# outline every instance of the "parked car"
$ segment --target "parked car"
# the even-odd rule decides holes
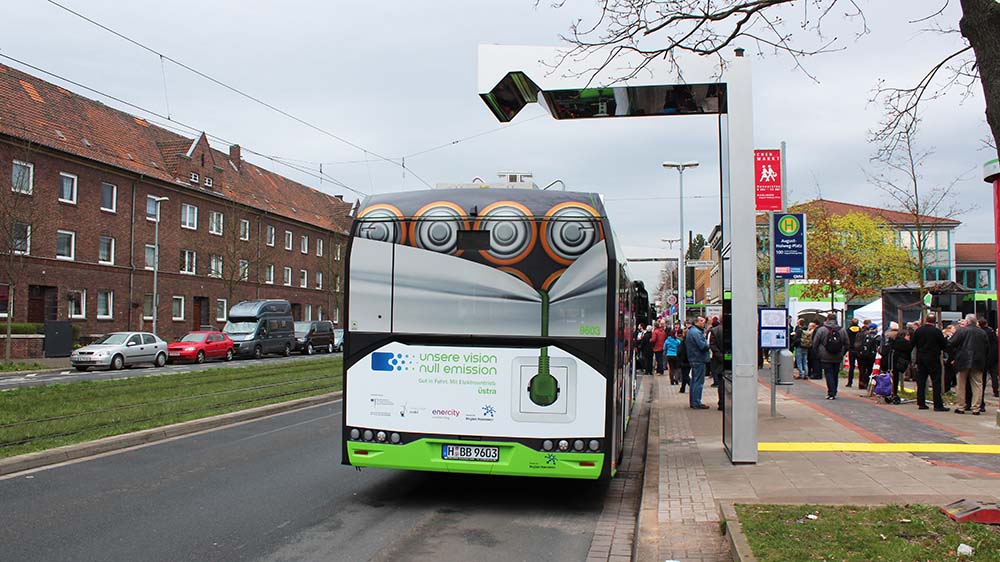
[[[288,357],[295,346],[291,306],[287,300],[253,300],[237,303],[229,312],[228,321],[223,330],[234,341],[234,350],[237,356],[251,356],[258,359],[268,353],[280,353]]]
[[[233,341],[224,333],[214,330],[190,331],[175,342],[168,344],[167,348],[169,361],[176,361],[183,360],[203,363],[206,359],[217,358],[223,358],[227,361],[231,361],[235,353]]]
[[[145,332],[113,332],[103,336],[91,344],[73,351],[70,357],[71,364],[79,371],[84,371],[91,367],[105,367],[111,370],[116,370],[124,367],[142,363],[151,363],[157,367],[163,366],[167,359],[167,343],[151,333]]]
[[[334,352],[343,352],[344,333],[344,329],[334,329]]]
[[[335,349],[333,323],[329,321],[300,321],[294,323],[294,327],[296,343],[296,350],[304,354],[310,355],[320,350],[332,353]]]

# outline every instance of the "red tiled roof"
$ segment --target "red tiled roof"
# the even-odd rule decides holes
[[[229,163],[229,154],[210,148],[204,138],[191,139],[151,124],[142,119],[74,93],[8,66],[0,65],[0,133],[177,185],[190,185],[184,162],[193,146],[205,143],[206,167],[216,166],[211,173],[218,194],[254,208],[326,229],[346,234],[349,230],[351,204],[244,161],[239,163]]]
[[[967,263],[975,263],[982,262],[995,263],[996,259],[996,243],[955,243],[955,250],[956,262]]]
[[[801,212],[805,209],[812,206],[818,206],[826,212],[833,215],[845,215],[851,213],[862,213],[878,218],[892,225],[905,225],[914,224],[914,218],[912,214],[893,210],[822,199],[817,199],[789,207],[789,212]],[[928,225],[957,226],[961,224],[959,220],[925,215],[921,215],[921,224]],[[766,215],[758,215],[756,222],[767,225]]]

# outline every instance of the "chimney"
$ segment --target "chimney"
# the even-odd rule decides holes
[[[333,196],[335,197],[335,198],[343,202],[344,200],[344,195],[342,194],[337,194]]]
[[[240,170],[241,166],[241,150],[239,145],[235,144],[230,146],[229,151],[229,158],[238,171]]]

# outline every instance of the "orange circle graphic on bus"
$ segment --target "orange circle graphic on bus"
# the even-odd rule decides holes
[[[386,204],[375,204],[364,209],[358,216],[359,224],[357,230],[358,237],[379,241],[400,244],[405,243],[405,229],[401,223],[402,215],[401,211],[395,206]]]
[[[569,265],[584,253],[604,238],[599,214],[593,207],[579,202],[565,202],[554,206],[546,213],[543,228],[542,245],[547,255],[556,262],[565,265]]]
[[[500,265],[509,265],[517,263],[530,253],[535,245],[537,237],[536,225],[531,217],[531,211],[522,204],[510,201],[499,201],[489,205],[480,212],[474,227],[477,230],[488,230],[490,234],[490,249],[479,251],[483,258],[492,263]]]
[[[464,220],[465,211],[455,203],[443,201],[438,201],[426,205],[416,212],[410,224],[409,232],[411,244],[416,247],[436,252],[457,255],[461,255],[462,251],[458,249],[458,231],[469,229],[468,221]]]

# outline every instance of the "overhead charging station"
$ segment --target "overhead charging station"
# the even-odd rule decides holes
[[[595,74],[593,70],[605,61],[597,54],[587,59],[561,57],[562,52],[556,47],[483,45],[479,46],[478,93],[500,122],[511,122],[528,103],[539,103],[556,120],[634,117],[682,117],[686,115],[718,114],[721,207],[723,238],[724,331],[731,350],[724,377],[726,397],[723,421],[723,444],[732,463],[756,463],[758,439],[756,236],[755,217],[751,62],[738,49],[721,70],[714,58],[678,55],[676,69],[647,67],[637,79],[621,80],[631,69],[611,63]],[[650,167],[659,167],[659,162],[651,162]]]

